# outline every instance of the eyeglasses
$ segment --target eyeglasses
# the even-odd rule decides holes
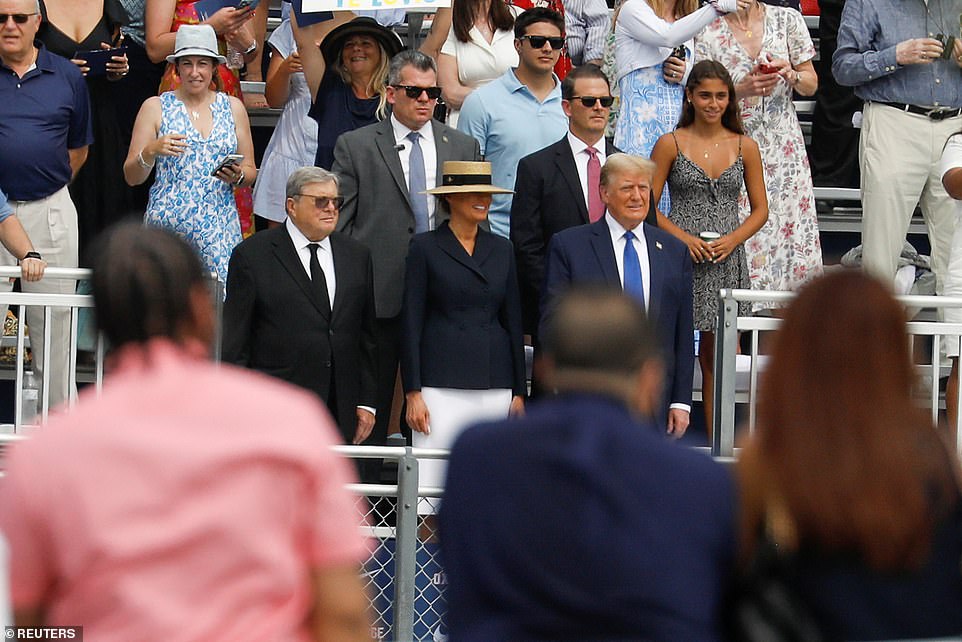
[[[309,195],[310,194],[297,194],[297,196],[313,199],[314,206],[318,209],[326,209],[333,204],[336,210],[340,208],[344,201],[344,197],[340,196],[333,197]]]
[[[37,15],[36,13],[22,14],[0,14],[0,25],[5,25],[10,17],[17,24],[25,24],[31,16]]]
[[[607,108],[611,107],[614,100],[614,96],[572,96],[569,100],[579,100],[584,107],[589,108],[593,108],[599,100],[603,108]]]
[[[441,95],[441,88],[436,86],[430,87],[423,87],[408,85],[391,85],[397,89],[405,90],[404,91],[409,99],[419,99],[422,93],[422,92],[426,93],[429,100],[437,100]]]
[[[565,38],[560,36],[556,37],[552,37],[533,35],[525,35],[518,38],[521,40],[528,40],[533,49],[542,49],[547,42],[553,50],[559,50],[563,48],[565,44]]]

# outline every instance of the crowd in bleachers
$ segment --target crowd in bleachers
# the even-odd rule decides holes
[[[0,243],[0,263],[21,264],[23,291],[74,292],[74,281],[42,279],[45,266],[77,267],[102,232],[124,218],[167,230],[183,239],[224,286],[222,359],[305,388],[325,404],[344,443],[383,445],[395,434],[419,447],[451,449],[469,423],[523,417],[530,378],[533,398],[593,386],[589,355],[575,387],[552,380],[552,345],[543,345],[569,288],[610,286],[629,295],[653,325],[662,371],[641,405],[619,392],[620,400],[649,417],[642,428],[679,439],[691,423],[693,363],[702,369],[704,411],[710,431],[716,295],[721,288],[804,291],[824,273],[812,174],[833,185],[861,185],[863,257],[866,272],[891,283],[912,215],[920,208],[928,226],[938,292],[962,290],[962,229],[955,224],[962,199],[962,33],[954,37],[962,0],[934,0],[911,7],[898,0],[823,0],[820,60],[798,2],[771,0],[623,0],[610,9],[603,0],[524,2],[457,0],[437,13],[421,49],[406,48],[387,13],[311,12],[284,3],[280,26],[266,33],[269,1],[210,9],[192,0],[0,0]],[[819,463],[812,458],[796,469],[779,431],[806,417],[830,434],[828,394],[821,409],[780,400],[766,406],[739,485],[748,510],[742,538],[753,541],[778,511],[793,527],[776,542],[805,553],[849,554],[873,574],[923,567],[928,540],[959,508],[942,467],[908,456],[866,470],[913,469],[864,504],[873,512],[894,500],[914,510],[916,526],[888,529],[889,547],[869,542],[878,515],[856,516],[854,529],[821,527],[844,511],[837,501],[818,513],[828,485],[805,478]],[[815,590],[846,568],[830,565],[798,581],[830,638],[958,633],[952,617],[933,627],[893,615],[891,628],[843,625],[819,599],[845,591],[875,591],[874,581],[832,584],[836,593]],[[49,359],[45,382],[52,407],[69,400],[69,314],[54,309],[45,341],[43,311],[27,309],[35,372]],[[248,110],[263,104],[240,90],[244,67],[254,80],[266,69],[265,102],[283,111],[258,169]],[[859,484],[870,478],[850,461],[882,432],[838,445],[839,484]],[[899,407],[895,414],[851,412],[841,418],[889,425],[896,418],[924,427],[921,450],[933,451],[927,420]],[[779,373],[805,371],[807,354],[784,338],[770,386],[781,392]],[[811,167],[793,98],[816,96]],[[949,346],[952,367],[945,395],[950,422],[957,411],[958,346]],[[381,461],[371,458],[358,466],[363,482],[383,481]],[[721,635],[714,610],[697,625],[706,640]],[[816,341],[810,311],[792,326],[799,336]],[[422,465],[427,485],[443,485],[444,465]],[[957,574],[908,586],[920,591],[961,582]],[[169,324],[127,341],[179,337]],[[131,301],[165,286],[141,277]],[[878,285],[866,279],[835,284],[849,294]],[[830,347],[861,358],[869,348],[840,341]],[[43,594],[34,583],[22,594],[14,577],[14,600]],[[525,343],[535,355],[534,372],[526,378]],[[933,496],[921,498],[914,484],[932,484]],[[417,507],[433,525],[435,505]],[[812,482],[812,496],[792,490]],[[632,377],[647,357],[622,372]],[[881,397],[911,382],[898,380]]]

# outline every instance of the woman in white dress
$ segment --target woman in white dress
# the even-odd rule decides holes
[[[504,74],[510,68],[518,65],[518,55],[514,45],[513,25],[515,16],[520,10],[499,0],[455,0],[452,9],[452,24],[438,59],[439,84],[442,88],[442,96],[449,109],[448,126],[456,127],[460,108],[464,100],[474,89]]]
[[[286,217],[285,204],[285,190],[288,177],[296,168],[313,165],[317,143],[317,123],[307,115],[311,104],[311,95],[304,76],[289,18],[283,21],[271,35],[267,43],[274,49],[267,75],[265,98],[272,108],[284,107],[264,154],[259,179],[254,188],[254,213],[274,223],[282,223]]]

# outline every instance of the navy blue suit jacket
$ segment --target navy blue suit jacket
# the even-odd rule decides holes
[[[473,255],[469,255],[444,221],[436,230],[414,236],[408,253],[402,311],[401,368],[404,391],[420,390],[424,386],[467,389],[511,388],[515,395],[524,396],[526,391],[520,301],[512,246],[509,241],[479,228]]]
[[[649,315],[661,335],[663,357],[666,361],[666,394],[668,404],[675,403],[691,404],[694,349],[692,262],[687,248],[683,243],[663,230],[644,224],[644,231],[649,258],[650,280]],[[594,223],[567,229],[554,235],[549,245],[541,307],[541,336],[556,299],[573,284],[599,283],[622,288],[606,218]],[[667,406],[662,415],[667,417]]]
[[[672,640],[701,641],[718,639],[718,617],[722,593],[736,553],[736,495],[730,473],[707,456],[663,439],[647,424],[639,423],[622,403],[602,396],[568,394],[530,405],[525,417],[468,428],[451,451],[445,495],[440,510],[440,542],[448,581],[446,618],[451,642],[553,640]]]

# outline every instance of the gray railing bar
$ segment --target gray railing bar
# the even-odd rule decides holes
[[[363,496],[396,497],[398,494],[398,485],[353,483],[344,485],[351,492]]]
[[[735,357],[737,351],[738,313],[734,290],[724,289],[719,292],[719,310],[715,337],[714,370],[714,383],[712,449],[712,456],[734,456],[734,409],[736,366]],[[731,412],[723,412],[723,407],[727,404],[731,404]]]
[[[405,448],[406,454],[398,461],[398,491],[395,554],[395,572],[393,614],[393,632],[395,640],[413,640],[417,532],[418,472],[418,461],[409,448]]]
[[[25,306],[21,305],[18,308],[17,339],[16,364],[15,387],[15,402],[14,431],[18,432],[23,422],[23,397],[24,375],[24,366],[23,359],[25,348],[25,323],[23,322],[25,314]]]
[[[51,376],[50,368],[51,354],[51,336],[52,310],[49,305],[45,305],[43,310],[44,324],[44,330],[43,334],[44,342],[43,368],[41,388],[42,392],[41,412],[42,424],[47,422],[49,411],[49,392]]]
[[[337,445],[330,447],[333,451],[347,457],[362,458],[377,458],[402,459],[407,453],[406,447],[382,446],[365,446],[343,445]]]
[[[49,267],[44,270],[44,279],[89,280],[92,276],[92,271],[88,268],[69,268]],[[0,278],[20,278],[22,269],[18,266],[2,266],[0,269]]]
[[[77,383],[76,376],[77,354],[77,345],[79,340],[78,331],[78,320],[79,308],[70,308],[70,336],[74,338],[69,344],[68,367],[68,403],[69,407],[73,407],[77,401]]]
[[[750,370],[749,393],[749,399],[753,401],[756,397],[759,367],[758,365],[759,349],[759,332],[753,332],[751,336],[752,340],[751,345],[751,359]],[[749,430],[750,434],[754,431],[756,424],[757,403],[749,403]]]

